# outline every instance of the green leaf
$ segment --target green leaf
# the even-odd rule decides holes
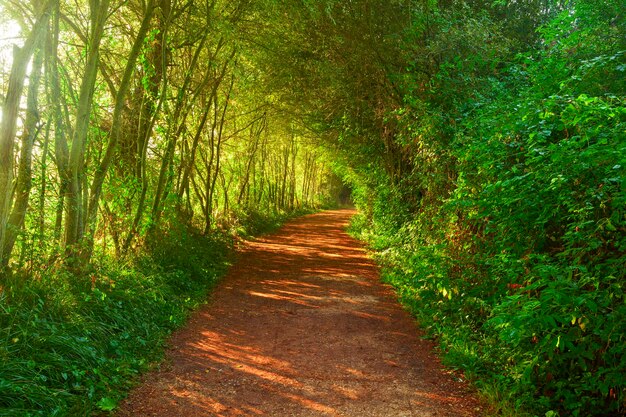
[[[107,397],[103,397],[100,401],[98,401],[97,405],[101,410],[106,411],[111,411],[115,409],[117,405],[117,402]]]

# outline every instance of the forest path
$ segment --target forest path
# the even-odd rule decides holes
[[[173,334],[165,363],[160,370],[148,374],[122,405],[117,416],[325,416],[386,417],[479,416],[479,404],[464,384],[442,370],[429,342],[421,339],[413,319],[396,301],[391,288],[380,283],[377,267],[367,256],[361,244],[347,235],[344,229],[354,212],[350,210],[336,210],[305,216],[288,223],[277,232],[245,243],[239,251],[238,260],[211,297],[211,302],[193,315],[187,326]]]

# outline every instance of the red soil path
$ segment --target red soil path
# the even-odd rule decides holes
[[[338,210],[306,216],[289,223],[276,233],[244,244],[236,262],[211,298],[211,302],[195,313],[186,327],[172,335],[166,361],[160,370],[148,374],[122,405],[117,416],[279,416],[417,416],[480,416],[479,403],[456,377],[444,372],[432,351],[432,343],[422,340],[413,319],[397,304],[392,290],[379,282],[378,270],[359,243],[347,235],[343,230],[354,211]]]

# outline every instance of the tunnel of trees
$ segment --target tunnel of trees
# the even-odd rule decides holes
[[[359,210],[350,231],[369,243],[388,280],[426,329],[438,339],[449,366],[464,370],[493,403],[515,415],[626,416],[626,2],[617,0],[0,0],[0,415],[71,415],[113,409],[134,376],[157,357],[166,334],[180,324],[227,265],[234,237],[260,232],[294,214],[353,201]]]

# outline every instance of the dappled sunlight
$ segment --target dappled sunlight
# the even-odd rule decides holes
[[[454,396],[448,395],[444,395],[440,393],[426,392],[422,391],[418,391],[414,394],[418,397],[424,398],[425,399],[438,401],[445,402],[452,402],[456,399]]]
[[[323,298],[322,297],[293,292],[289,291],[276,290],[275,292],[279,294],[284,294],[287,296],[292,296],[299,297],[307,299],[316,300],[320,300]]]
[[[355,389],[348,388],[340,386],[336,386],[332,388],[337,394],[346,398],[350,400],[356,400],[359,398],[358,391]]]
[[[168,400],[169,415],[266,416],[306,415],[335,416],[380,416],[394,409],[397,415],[412,415],[413,407],[435,411],[456,401],[454,394],[447,395],[415,372],[433,364],[414,355],[422,344],[409,317],[396,303],[388,287],[378,284],[377,268],[358,247],[358,243],[345,235],[335,222],[332,227],[316,228],[288,225],[279,232],[246,245],[223,285],[218,289],[210,306],[193,317],[189,329],[174,337],[176,348],[169,353],[172,368],[160,373],[158,386]],[[309,217],[319,226],[321,215]],[[332,216],[347,216],[347,212],[333,212]]]
[[[355,311],[353,314],[358,317],[359,317],[376,320],[385,321],[390,321],[389,317],[385,317],[380,315],[376,315],[364,312]]]
[[[169,392],[171,396],[168,402],[175,406],[183,401],[191,404],[198,414],[222,416],[243,416],[264,415],[261,409],[250,406],[240,405],[238,408],[231,405],[224,404],[216,400],[199,394],[201,387],[196,384],[192,384],[187,381],[179,382],[180,386],[175,387]]]
[[[269,293],[261,293],[252,291],[248,293],[254,296],[271,299],[283,301],[288,301],[297,304],[310,307],[317,307],[315,306],[297,298],[298,297],[290,297],[282,295]]]
[[[310,288],[315,288],[317,289],[322,288],[318,285],[316,285],[309,283],[295,281],[285,280],[281,281],[269,280],[264,280],[260,282],[265,285],[269,285],[271,286],[273,285],[281,287],[290,286],[296,286]]]
[[[344,368],[343,371],[345,371],[346,374],[354,376],[358,378],[365,378],[368,376],[361,371],[361,370],[350,368]]]
[[[332,408],[319,403],[301,396],[286,393],[282,395],[302,406],[312,410],[320,412],[325,414],[334,416],[338,414],[336,410]]]

